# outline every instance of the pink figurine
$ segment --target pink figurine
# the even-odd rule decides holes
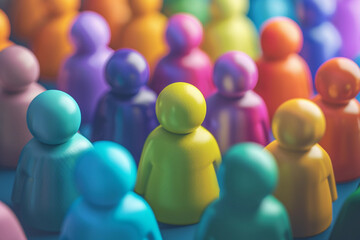
[[[45,90],[42,86],[37,83],[39,75],[39,64],[34,54],[29,50],[21,46],[13,45],[0,52],[0,82],[1,86],[0,95],[0,151],[1,155],[0,162],[0,167],[12,168],[16,168],[19,157],[22,149],[32,136],[27,127],[26,118],[27,109],[31,101],[39,94]]]
[[[157,66],[152,80],[150,83],[150,87],[158,94],[168,85],[177,82],[186,82],[191,84],[198,88],[206,98],[214,92],[215,88],[211,80],[212,65],[209,58],[199,47],[202,41],[203,35],[203,29],[201,23],[194,17],[188,14],[177,14],[170,18],[166,32],[166,38],[170,51],[168,55],[161,59]]]
[[[7,240],[25,240],[27,239],[21,226],[18,220],[14,214],[8,207],[7,205],[0,201],[0,239]]]

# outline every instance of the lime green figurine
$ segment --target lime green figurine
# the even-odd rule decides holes
[[[261,146],[253,143],[242,143],[234,146],[227,152],[219,169],[219,180],[221,191],[219,199],[214,201],[204,212],[196,233],[195,240],[232,240],[237,239],[260,240],[288,240],[292,239],[292,233],[287,212],[284,207],[276,198],[271,195],[277,185],[278,172],[276,163],[272,155]]]
[[[249,9],[249,0],[211,0],[211,20],[205,27],[205,34],[203,48],[209,55],[213,62],[220,56],[229,51],[242,51],[254,59],[258,58],[259,52],[259,46],[257,30],[254,24],[246,15]]]
[[[219,188],[216,175],[216,171],[221,162],[221,154],[217,142],[210,132],[201,126],[206,114],[206,102],[200,91],[191,84],[180,82],[167,86],[160,94],[156,103],[156,114],[160,124],[148,137],[144,146],[139,165],[137,182],[135,188],[135,192],[143,196],[152,208],[158,221],[163,223],[177,225],[185,225],[197,223],[206,207],[219,196]]]
[[[209,18],[209,0],[164,0],[163,5],[163,13],[169,17],[178,13],[188,13],[193,15],[197,18],[204,24],[208,22]]]

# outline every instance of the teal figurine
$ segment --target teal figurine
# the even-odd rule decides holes
[[[195,240],[231,240],[235,239],[268,240],[287,240],[292,239],[292,233],[287,212],[284,207],[276,198],[271,195],[276,186],[278,177],[278,172],[276,163],[272,155],[261,146],[253,143],[242,143],[234,146],[225,154],[222,165],[220,167],[218,175],[221,192],[219,199],[214,201],[204,212],[196,233]]]
[[[112,240],[124,239],[129,240],[161,240],[162,238],[154,214],[147,202],[133,191],[135,185],[137,169],[133,158],[129,152],[122,146],[112,142],[104,141],[94,143],[94,149],[81,155],[75,168],[75,182],[81,196],[72,206],[64,222],[61,233],[60,240],[78,240],[82,239],[91,240],[97,240],[101,239]]]
[[[61,225],[68,209],[78,195],[73,179],[74,168],[79,155],[91,149],[92,145],[87,139],[78,133],[81,121],[80,109],[75,101],[70,95],[58,90],[48,90],[38,95],[30,104],[27,113],[27,124],[30,131],[34,138],[29,141],[23,149],[18,163],[12,195],[12,203],[16,212],[22,222],[32,228],[47,231],[60,231]]]

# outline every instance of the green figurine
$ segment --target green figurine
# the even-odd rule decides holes
[[[163,12],[169,17],[175,14],[180,13],[188,13],[193,15],[199,19],[202,23],[203,24],[207,23],[209,19],[209,11],[210,13],[209,4],[209,0],[164,0],[163,5]]]
[[[220,186],[221,190],[219,199],[214,201],[204,212],[196,233],[195,240],[231,240],[235,239],[268,240],[287,240],[292,239],[292,233],[287,212],[283,205],[274,197],[270,194],[274,191],[277,183],[278,173],[276,162],[271,154],[259,145],[252,143],[242,143],[234,146],[228,151],[224,157],[218,173]]]

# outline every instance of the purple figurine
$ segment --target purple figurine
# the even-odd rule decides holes
[[[337,6],[335,14],[332,21],[339,31],[343,42],[341,50],[341,55],[348,58],[352,59],[356,57],[360,54],[360,16],[359,12],[360,6],[360,0],[337,0]]]
[[[158,124],[155,112],[155,105],[157,97],[155,93],[146,87],[149,77],[149,68],[147,63],[143,56],[135,50],[125,49],[120,49],[114,53],[106,65],[105,72],[106,79],[112,89],[99,101],[95,115],[92,134],[92,141],[108,140],[116,142],[122,145],[130,151],[137,163],[139,162],[143,146],[148,135]]]
[[[58,88],[72,96],[78,104],[82,113],[82,125],[91,124],[97,103],[108,88],[104,76],[104,69],[106,63],[113,52],[108,46],[110,39],[110,32],[109,27],[104,18],[95,12],[85,11],[78,16],[71,30],[70,36],[76,52],[66,60],[59,74],[58,83]]]
[[[215,84],[218,89],[217,93],[207,99],[207,103],[208,111],[203,125],[213,134],[218,142],[221,152],[224,153],[233,145],[240,142],[254,142],[266,146],[270,140],[270,129],[267,108],[262,98],[253,91],[258,81],[258,71],[254,62],[249,56],[244,53],[236,51],[232,51],[221,56],[215,63],[213,78]]]
[[[201,23],[194,17],[188,14],[176,14],[170,18],[166,32],[166,38],[170,51],[168,55],[161,59],[157,66],[152,80],[150,83],[150,87],[158,94],[168,85],[177,82],[186,82],[191,84],[198,88],[201,91],[205,98],[211,95],[216,90],[211,80],[212,64],[209,58],[199,47],[202,41],[203,35],[203,29]]]
[[[0,167],[12,168],[16,168],[21,151],[26,144],[32,137],[27,127],[26,118],[27,109],[32,100],[39,94],[45,90],[42,86],[37,83],[39,76],[39,64],[34,54],[29,50],[21,46],[13,45],[0,52],[0,82],[1,86],[0,97],[0,151],[1,155],[0,160]]]

